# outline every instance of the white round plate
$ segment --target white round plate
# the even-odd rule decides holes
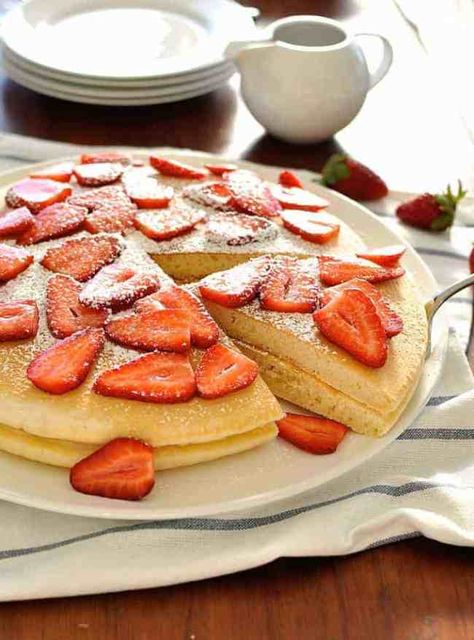
[[[169,91],[160,90],[156,92],[128,92],[126,96],[118,92],[113,94],[85,88],[81,85],[71,89],[59,83],[42,80],[17,68],[4,59],[3,67],[7,75],[19,84],[38,93],[57,98],[74,102],[110,106],[137,106],[163,104],[188,99],[206,94],[215,90],[227,81],[233,73],[233,68],[216,78],[208,79],[193,85],[195,88],[176,89],[170,86]]]
[[[100,518],[140,520],[208,516],[255,507],[283,499],[317,487],[360,465],[382,450],[412,423],[426,404],[441,372],[448,336],[448,326],[444,315],[440,314],[434,330],[432,353],[425,363],[419,383],[412,398],[394,428],[384,437],[375,439],[350,432],[334,454],[322,456],[308,454],[279,439],[250,451],[212,462],[191,467],[157,473],[155,490],[145,499],[137,503],[107,499],[80,494],[69,488],[67,471],[32,462],[0,452],[0,499],[56,512]],[[331,211],[352,226],[366,241],[370,247],[406,242],[398,234],[386,227],[383,221],[363,207],[334,192],[315,184],[314,191],[329,200]],[[435,290],[435,281],[427,266],[409,245],[404,260],[404,265],[417,283],[423,296],[430,297]],[[167,156],[197,163],[209,161],[208,155],[162,150]],[[31,173],[32,167],[1,174],[0,186],[5,186]],[[279,169],[248,163],[241,164],[256,169],[264,178],[276,180]],[[40,163],[35,169],[56,163]]]
[[[74,75],[113,79],[143,79],[195,71],[221,62],[226,45],[232,40],[255,37],[256,30],[251,11],[230,0],[67,0],[29,0],[15,8],[5,16],[2,27],[3,39],[9,49],[25,60],[48,69]]]

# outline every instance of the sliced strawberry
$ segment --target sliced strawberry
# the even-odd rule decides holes
[[[5,238],[14,237],[20,235],[32,226],[34,219],[27,207],[21,207],[7,212],[0,217],[0,238]]]
[[[40,211],[34,218],[33,226],[25,231],[17,240],[18,244],[27,245],[36,244],[48,240],[63,237],[72,234],[80,228],[84,221],[86,216],[87,210],[82,207],[76,207],[68,203],[58,203],[49,206]]]
[[[318,455],[330,454],[334,452],[349,430],[346,426],[338,422],[319,416],[310,416],[288,413],[284,418],[276,421],[279,429],[279,436],[299,448],[310,453]]]
[[[141,209],[159,209],[168,207],[169,204],[173,197],[174,191],[173,187],[161,184],[157,180],[155,176],[139,174],[135,178],[132,173],[124,182],[126,192],[133,202]]]
[[[382,321],[387,337],[393,337],[403,331],[403,320],[396,312],[392,310],[387,300],[375,286],[365,280],[359,279],[353,279],[336,286],[324,290],[322,298],[322,305],[327,304],[344,290],[349,289],[357,289],[361,291],[373,302]]]
[[[400,259],[406,251],[406,247],[400,244],[398,245],[393,245],[373,250],[357,253],[358,257],[368,260],[384,267],[392,268],[393,267],[398,266]]]
[[[219,343],[209,348],[203,355],[196,369],[196,382],[199,395],[207,399],[218,398],[247,387],[254,382],[258,374],[258,365],[242,354]]]
[[[278,180],[280,185],[284,187],[289,188],[294,187],[303,188],[303,184],[296,174],[288,170],[284,170],[279,174],[279,178]]]
[[[199,286],[199,290],[202,297],[228,308],[236,308],[244,306],[253,301],[257,296],[268,265],[268,260],[265,258],[259,258],[243,264],[240,264],[228,270],[212,274],[203,279]]]
[[[74,175],[79,185],[83,186],[96,187],[113,184],[118,181],[122,174],[124,169],[123,165],[119,163],[104,163],[84,164],[76,165],[73,170]]]
[[[358,258],[341,258],[333,256],[319,256],[320,270],[320,277],[322,282],[329,286],[336,285],[354,278],[360,278],[368,281],[372,283],[377,283],[401,277],[405,272],[403,267],[385,268],[368,261]]]
[[[30,178],[37,179],[47,179],[52,180],[58,182],[66,183],[70,181],[72,175],[73,167],[73,162],[65,162],[59,164],[42,169],[30,174]]]
[[[197,168],[191,165],[176,161],[166,159],[162,157],[152,155],[149,160],[151,165],[152,166],[163,175],[177,178],[192,179],[203,179],[209,176],[209,172],[206,170]]]
[[[38,330],[39,314],[36,302],[32,300],[18,300],[9,302],[0,302],[0,342],[29,339],[35,337]]]
[[[114,439],[74,465],[70,472],[70,483],[76,491],[86,494],[121,500],[140,500],[150,493],[155,483],[154,472],[153,449],[147,444],[138,440],[126,437]]]
[[[26,270],[34,260],[32,255],[22,248],[4,244],[0,244],[0,283],[13,279],[22,272]]]
[[[220,244],[224,243],[230,246],[241,246],[259,241],[272,240],[278,235],[278,228],[273,222],[268,219],[257,216],[250,216],[246,214],[231,213],[216,215],[209,220],[205,230],[206,236],[211,242],[215,242]]]
[[[171,204],[170,208],[156,211],[142,211],[137,214],[135,224],[138,229],[146,236],[155,240],[167,240],[177,236],[183,235],[191,231],[200,222],[206,218],[206,213],[201,210],[197,210],[187,205],[183,202]]]
[[[186,198],[203,206],[207,206],[219,211],[232,209],[231,202],[232,198],[232,194],[228,186],[221,182],[207,183],[201,184],[192,184],[184,188],[181,195]]]
[[[112,185],[83,191],[72,196],[68,200],[69,203],[76,206],[86,207],[91,212],[102,206],[115,206],[127,204],[132,204],[121,185]]]
[[[27,370],[27,377],[37,388],[52,394],[62,394],[74,390],[82,384],[90,372],[104,345],[104,333],[102,329],[86,329],[58,342],[38,355],[30,364]]]
[[[116,237],[104,234],[96,236],[69,240],[56,247],[48,249],[41,261],[42,265],[50,271],[62,273],[68,275],[81,282],[87,281],[103,267],[114,261],[120,254],[122,250],[122,245]]]
[[[72,191],[71,187],[49,179],[36,179],[26,178],[9,188],[6,194],[5,199],[7,205],[12,208],[26,206],[33,214],[48,206],[63,201],[71,195]]]
[[[379,368],[385,364],[388,352],[387,338],[382,321],[373,302],[361,290],[351,289],[342,291],[331,301],[312,315],[320,332],[331,342],[345,350],[362,363],[370,367]]]
[[[238,170],[236,171],[224,174],[223,178],[231,193],[230,206],[238,211],[252,215],[256,215],[266,217],[273,217],[279,214],[281,207],[277,199],[273,196],[271,191],[267,184],[263,181],[253,172],[246,170]]]
[[[238,166],[234,164],[230,163],[217,164],[209,163],[204,165],[206,169],[207,169],[213,174],[217,176],[222,176],[226,173],[237,170]]]
[[[126,166],[131,164],[131,159],[129,155],[122,152],[112,151],[107,151],[103,152],[99,152],[84,154],[81,155],[80,160],[80,164],[88,164],[111,163],[118,163],[122,164]]]
[[[329,214],[306,211],[286,209],[280,213],[284,226],[292,232],[306,240],[318,244],[324,244],[338,236],[340,229],[340,225],[338,219]]]
[[[125,234],[134,230],[135,219],[136,215],[136,208],[134,204],[127,202],[123,204],[113,205],[104,205],[96,208],[86,219],[84,223],[84,228],[89,232],[93,234],[106,232],[111,233],[120,233]]]
[[[191,316],[191,341],[193,345],[199,348],[206,348],[211,346],[217,342],[219,338],[219,330],[217,325],[208,313],[198,298],[183,288],[173,285],[171,285],[160,289],[154,294],[137,302],[135,306],[137,310],[141,311],[164,308],[171,309],[180,309],[185,311]]]
[[[263,308],[269,310],[287,313],[310,313],[318,306],[320,297],[319,279],[316,269],[312,270],[308,267],[308,262],[287,257],[280,257],[273,261],[260,289],[260,301]]]
[[[272,194],[279,202],[281,206],[285,209],[312,211],[318,211],[329,206],[329,202],[323,198],[309,191],[296,187],[283,187],[279,185],[274,185],[272,188]]]
[[[156,308],[131,314],[110,320],[105,327],[106,333],[110,340],[124,346],[144,351],[152,351],[156,350],[178,352],[176,353],[189,351],[191,344],[191,315],[186,311],[178,309],[160,309]]]
[[[113,264],[102,268],[92,280],[86,284],[79,297],[81,303],[91,308],[100,309],[109,308],[115,311],[126,309],[132,306],[136,300],[155,292],[159,287],[159,280],[156,275],[148,273],[140,273],[134,268],[127,266]]]
[[[139,357],[127,363],[102,373],[95,382],[94,391],[101,395],[162,404],[186,402],[196,394],[196,385],[195,376],[187,354],[165,353],[151,353]]]
[[[80,303],[79,294],[82,288],[78,282],[68,276],[58,274],[53,276],[48,280],[46,294],[46,314],[49,330],[55,338],[65,338],[83,329],[90,328],[102,328],[108,317],[108,311],[91,309]]]

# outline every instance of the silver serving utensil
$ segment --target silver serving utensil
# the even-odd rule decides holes
[[[426,358],[428,358],[431,352],[431,339],[433,319],[436,313],[443,304],[454,295],[465,288],[474,284],[474,273],[469,276],[456,282],[449,287],[434,296],[431,300],[427,302],[425,306],[428,322],[428,341],[426,354]]]

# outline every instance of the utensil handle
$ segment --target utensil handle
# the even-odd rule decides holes
[[[432,318],[438,309],[451,297],[463,289],[474,284],[474,274],[472,274],[461,280],[456,282],[452,285],[439,293],[427,304],[427,313],[429,318]]]
[[[382,35],[374,33],[359,33],[355,35],[356,38],[363,37],[370,37],[379,39],[382,43],[383,47],[382,59],[376,69],[371,73],[369,70],[369,89],[373,88],[377,84],[382,80],[390,68],[393,60],[393,50],[389,41]]]

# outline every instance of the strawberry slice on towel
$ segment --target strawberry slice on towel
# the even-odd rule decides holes
[[[73,466],[70,472],[70,483],[75,490],[81,493],[115,499],[135,501],[143,498],[150,493],[155,484],[153,454],[153,448],[141,441],[126,437],[114,439]]]
[[[347,289],[357,289],[363,292],[374,304],[383,324],[387,337],[394,337],[403,331],[403,320],[390,306],[388,301],[376,287],[365,280],[357,278],[324,290],[322,298],[322,305],[327,304],[343,291]]]
[[[228,270],[212,274],[203,279],[200,283],[199,290],[202,297],[228,308],[236,308],[241,307],[253,301],[257,296],[268,266],[268,260],[265,258],[257,258],[246,263],[238,265]]]
[[[160,309],[156,308],[146,310],[109,320],[105,327],[106,334],[110,340],[123,346],[143,351],[155,351],[188,352],[191,346],[191,317],[188,312],[178,309]]]
[[[104,330],[94,328],[81,331],[56,343],[36,356],[27,369],[27,377],[36,387],[51,394],[62,394],[72,391],[82,384],[94,365],[104,345]]]
[[[362,291],[354,289],[347,289],[342,291],[332,300],[322,308],[314,312],[313,319],[320,332],[331,342],[342,348],[364,365],[374,368],[381,368],[385,363],[388,355],[387,336],[381,319],[373,302]]]
[[[188,164],[177,161],[171,160],[158,156],[151,155],[149,159],[152,166],[164,176],[187,179],[196,179],[198,180],[203,179],[209,176],[209,172],[205,169],[200,169]]]
[[[51,277],[47,283],[46,296],[46,314],[49,330],[54,337],[62,339],[86,328],[102,328],[110,313],[106,310],[91,309],[80,303],[79,297],[82,287],[79,283],[69,276],[58,274]]]
[[[29,339],[35,337],[38,330],[39,314],[36,302],[32,300],[17,300],[9,302],[0,302],[0,342]]]
[[[0,238],[10,238],[19,236],[33,225],[34,217],[26,207],[20,207],[20,208],[8,211],[0,217]]]
[[[251,171],[241,169],[224,174],[223,178],[227,187],[231,193],[231,198],[229,204],[231,208],[243,213],[265,217],[275,217],[280,213],[281,207],[277,199],[273,196],[270,188],[261,178]]]
[[[206,218],[206,212],[197,210],[181,202],[172,204],[171,208],[154,211],[141,211],[137,214],[135,222],[136,227],[146,236],[155,240],[167,240],[177,236],[183,235],[192,231],[195,226]]]
[[[283,170],[279,175],[279,180],[278,178],[279,183],[282,187],[289,188],[295,187],[299,188],[303,188],[303,184],[296,174],[289,170]]]
[[[71,234],[78,230],[82,225],[85,219],[87,211],[85,208],[73,206],[68,203],[58,203],[49,206],[41,210],[34,218],[33,225],[17,238],[17,243],[23,245],[30,245],[57,238],[63,237]]]
[[[381,248],[363,252],[357,253],[358,257],[368,260],[384,267],[390,268],[398,266],[400,260],[407,248],[403,245],[399,244],[397,245],[392,245]]]
[[[42,266],[51,271],[68,275],[81,282],[87,281],[102,268],[115,260],[120,254],[123,247],[119,240],[115,236],[103,234],[95,236],[69,240],[56,247],[48,249],[41,261]]]
[[[118,181],[124,170],[123,164],[117,162],[109,163],[103,162],[105,163],[81,164],[74,167],[73,172],[79,185],[91,187],[98,187],[112,184]]]
[[[319,416],[311,416],[289,413],[283,418],[276,421],[279,429],[279,436],[292,444],[298,448],[313,454],[320,455],[330,454],[336,451],[337,448],[346,435],[349,430],[344,424]]]
[[[327,256],[319,256],[320,270],[320,277],[322,282],[329,286],[333,286],[354,278],[360,278],[372,283],[378,283],[398,278],[404,275],[405,271],[402,267],[398,267],[386,268],[369,261],[364,260],[359,258]]]
[[[320,289],[317,269],[307,266],[309,262],[287,257],[279,257],[272,262],[268,272],[260,287],[260,302],[263,309],[287,313],[311,313],[319,305]]]
[[[185,311],[190,315],[191,321],[191,343],[198,348],[208,348],[217,342],[219,338],[219,328],[209,314],[200,300],[194,295],[188,291],[180,287],[174,285],[170,285],[160,289],[155,293],[139,301],[135,304],[135,308],[140,312],[145,310],[166,308],[169,309],[177,309]]]
[[[14,208],[25,206],[33,213],[37,213],[42,209],[50,205],[66,200],[72,193],[72,187],[50,179],[36,179],[26,178],[9,188],[6,194],[5,199],[7,206]]]
[[[4,244],[0,244],[0,283],[13,279],[28,268],[34,260],[32,255],[22,248]]]
[[[189,400],[196,394],[196,385],[195,376],[187,354],[167,353],[156,353],[147,354],[103,373],[98,377],[94,385],[94,391],[101,395],[162,404],[181,403]]]
[[[338,219],[329,214],[287,209],[280,213],[284,227],[308,241],[318,244],[324,244],[339,236],[340,226]]]
[[[73,168],[73,162],[65,162],[52,166],[48,167],[44,169],[33,172],[35,173],[30,174],[30,178],[39,179],[47,179],[59,182],[65,183],[69,182],[72,176]]]
[[[209,348],[203,355],[196,369],[196,382],[199,395],[207,399],[218,398],[247,387],[254,382],[258,374],[258,365],[242,354],[220,343]]]
[[[110,309],[115,312],[131,307],[137,300],[157,291],[160,285],[158,277],[154,274],[138,272],[135,268],[118,264],[114,264],[102,268],[85,286],[79,295],[80,302],[88,307],[96,309]]]
[[[274,185],[272,188],[272,193],[273,195],[284,209],[302,210],[311,211],[318,211],[329,206],[329,202],[323,198],[311,192],[295,186],[293,187],[284,187],[280,185]]]

